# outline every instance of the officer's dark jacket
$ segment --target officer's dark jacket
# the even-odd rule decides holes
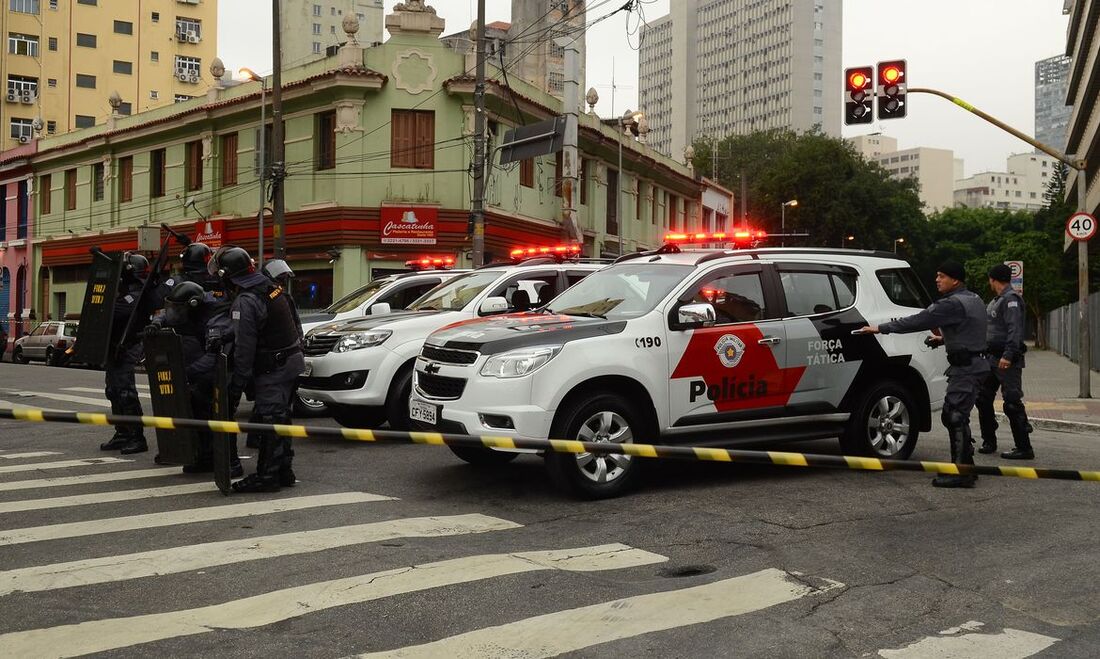
[[[948,353],[965,353],[972,355],[987,351],[986,332],[987,322],[985,305],[979,296],[962,285],[943,296],[926,309],[916,314],[879,325],[881,334],[900,333],[910,333],[940,328],[943,335],[944,343]],[[951,367],[958,373],[989,369],[983,360],[975,360],[973,366]]]
[[[993,298],[987,307],[989,321],[987,333],[987,338],[990,348],[995,353],[1002,353],[1004,358],[1014,362],[1022,355],[1025,329],[1025,314],[1024,303],[1021,297],[1009,284],[1001,294]]]
[[[120,340],[131,315],[138,314],[133,324],[131,334],[126,345],[131,345],[140,341],[139,333],[148,323],[150,311],[149,304],[140,300],[143,282],[135,279],[125,279],[120,282],[114,308],[112,327],[110,340],[112,345],[117,344]]]
[[[235,339],[233,380],[240,386],[254,376],[271,368],[268,362],[275,354],[300,351],[298,327],[295,322],[293,311],[285,291],[261,273],[253,273],[233,280],[241,290],[232,303],[232,319]]]

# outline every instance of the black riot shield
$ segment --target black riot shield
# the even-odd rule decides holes
[[[187,379],[181,338],[172,331],[162,331],[144,338],[145,365],[148,376],[154,415],[162,417],[194,419],[191,395]],[[196,464],[199,459],[199,432],[191,429],[169,429],[157,427],[156,432],[159,464],[172,464],[189,465]]]
[[[231,433],[213,433],[212,442],[212,455],[214,479],[217,486],[224,496],[231,492],[231,473],[232,443],[236,443],[236,435]],[[218,354],[214,381],[212,419],[216,420],[229,421],[233,420],[233,412],[230,408],[228,378],[228,360],[225,354]]]
[[[76,361],[102,368],[106,363],[112,348],[111,339],[114,311],[123,263],[120,254],[107,254],[97,251],[92,254],[93,259],[80,317],[80,331],[74,347]]]

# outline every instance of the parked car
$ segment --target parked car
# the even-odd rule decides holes
[[[67,349],[75,342],[78,330],[78,321],[49,321],[41,324],[28,335],[21,337],[15,341],[12,354],[12,362],[26,364],[32,361],[42,361],[49,365],[61,365],[61,359]]]

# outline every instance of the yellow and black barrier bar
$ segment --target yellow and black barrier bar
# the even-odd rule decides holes
[[[834,468],[865,471],[912,471],[936,474],[959,475],[973,474],[1031,479],[1053,479],[1100,482],[1100,471],[1084,471],[1023,467],[1005,467],[813,454],[768,451],[641,444],[597,443],[572,440],[548,440],[504,437],[305,426],[143,416],[139,417],[77,412],[49,411],[31,408],[0,409],[0,419],[34,422],[67,423],[105,426],[116,425],[141,426],[150,428],[208,430],[217,433],[237,434],[253,432],[269,432],[295,438],[338,439],[369,442],[385,442],[482,448],[521,449],[567,453],[619,454],[643,458],[678,459],[772,465],[811,468]]]

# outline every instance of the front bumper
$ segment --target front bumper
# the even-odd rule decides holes
[[[308,375],[299,380],[299,394],[305,397],[331,404],[370,406],[384,406],[393,376],[401,366],[401,359],[397,354],[383,346],[376,346],[343,353],[330,352],[320,356],[307,356],[306,361]]]

